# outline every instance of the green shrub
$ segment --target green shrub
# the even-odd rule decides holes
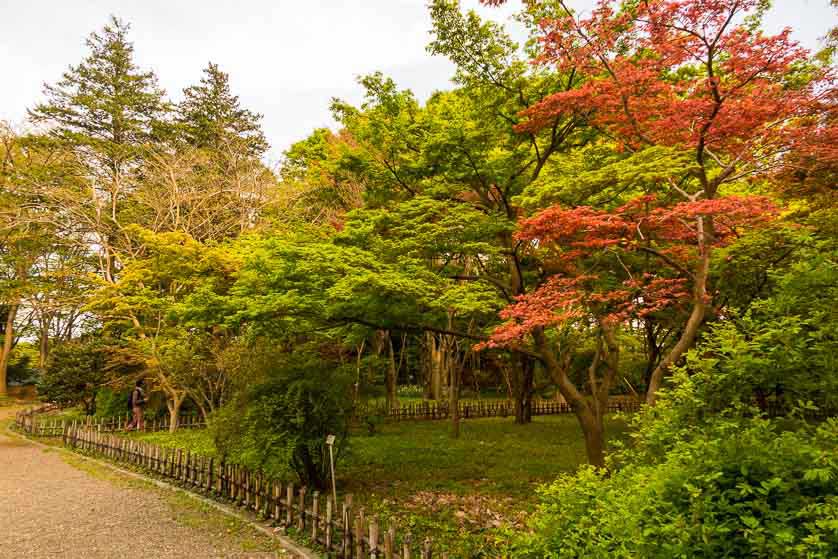
[[[719,420],[692,440],[679,442],[657,463],[630,464],[609,476],[587,468],[573,476],[565,476],[542,490],[542,504],[532,523],[534,533],[519,543],[516,557],[561,558],[605,557],[612,558],[685,558],[756,557],[770,559],[829,558],[838,556],[838,425],[833,419],[819,427],[783,432],[768,420]]]
[[[92,338],[63,343],[55,348],[50,355],[46,368],[38,383],[38,393],[43,399],[63,406],[78,405],[83,407],[87,415],[94,414],[96,393],[104,379],[105,353],[101,344]]]
[[[129,412],[128,403],[128,396],[131,391],[115,391],[109,388],[104,387],[99,389],[96,393],[95,399],[96,417],[105,417],[124,416]]]
[[[835,314],[831,302],[818,300],[811,289],[800,289],[806,276],[826,276],[825,267],[794,271],[798,284],[788,281],[774,298],[756,302],[742,318],[730,317],[711,326],[698,348],[690,352],[682,369],[677,370],[656,406],[634,416],[633,444],[609,458],[609,473],[585,468],[575,475],[564,476],[541,491],[542,504],[531,520],[532,534],[516,539],[514,556],[522,558],[686,558],[747,557],[773,559],[825,559],[838,555],[838,417],[813,426],[800,418],[817,405],[828,408],[835,403]],[[787,417],[771,419],[762,416],[760,407],[768,396],[793,409]]]
[[[233,402],[220,410],[213,419],[212,427],[216,448],[226,459],[266,473],[273,477],[283,477],[289,472],[294,472],[302,484],[326,489],[329,478],[329,464],[328,449],[325,443],[328,434],[336,435],[335,453],[338,459],[347,442],[349,422],[351,415],[350,376],[346,370],[323,361],[288,356],[284,362],[276,363],[266,376],[267,380],[240,393]]]
[[[363,414],[361,418],[362,423],[366,427],[368,435],[372,436],[378,431],[380,426],[384,421],[384,417],[380,413],[372,412],[368,412]]]
[[[7,373],[7,379],[9,383],[22,384],[30,384],[36,382],[40,373],[35,364],[37,363],[39,354],[38,349],[34,344],[27,342],[19,342],[13,349],[11,353]]]

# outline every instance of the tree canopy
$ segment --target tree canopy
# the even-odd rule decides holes
[[[396,407],[400,384],[451,409],[452,437],[459,436],[458,402],[463,392],[499,391],[513,403],[516,424],[529,423],[535,400],[553,398],[576,414],[590,466],[547,486],[528,533],[508,539],[518,557],[713,557],[717,556],[826,557],[834,549],[834,513],[836,374],[836,100],[833,32],[818,54],[801,48],[789,28],[770,35],[761,25],[768,3],[761,0],[686,0],[602,1],[586,16],[562,1],[520,3],[526,42],[519,46],[502,26],[462,10],[454,0],[432,0],[429,51],[454,63],[451,86],[421,99],[379,71],[359,76],[362,101],[332,100],[333,128],[318,128],[286,150],[276,169],[267,165],[270,149],[258,114],[241,104],[234,77],[212,62],[176,104],[158,87],[154,72],[137,67],[128,24],[115,17],[88,38],[86,57],[43,91],[45,100],[29,110],[31,129],[0,129],[0,395],[10,363],[25,353],[17,342],[36,340],[42,394],[58,402],[81,402],[91,413],[97,387],[117,392],[142,377],[166,404],[172,430],[184,405],[205,415],[224,454],[256,468],[292,468],[303,482],[323,487],[327,477],[323,436],[337,433],[342,449],[354,422],[374,426],[368,399]],[[610,452],[605,416],[615,396],[644,403],[632,421],[632,445]]]

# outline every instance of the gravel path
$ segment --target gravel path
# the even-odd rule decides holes
[[[173,559],[290,557],[264,536],[256,533],[253,529],[206,506],[173,492],[159,489],[52,449],[47,449],[7,436],[0,429],[0,558],[134,559],[145,558]],[[0,421],[10,413],[9,408],[0,408]]]

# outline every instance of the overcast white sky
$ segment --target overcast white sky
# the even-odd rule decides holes
[[[0,118],[20,125],[27,109],[40,100],[43,82],[56,82],[69,65],[79,62],[86,54],[84,41],[89,33],[102,27],[111,13],[131,22],[137,61],[141,67],[153,69],[169,95],[177,101],[183,88],[196,82],[208,61],[217,63],[231,75],[232,87],[245,106],[264,114],[264,127],[272,146],[268,158],[274,160],[292,143],[307,136],[314,128],[332,124],[328,109],[330,99],[335,96],[355,102],[360,101],[360,90],[355,81],[356,76],[379,70],[393,77],[403,87],[411,88],[422,100],[435,90],[446,88],[453,69],[447,60],[426,54],[430,21],[423,0],[0,0]],[[827,29],[837,22],[828,0],[776,0],[765,26],[772,32],[791,25],[797,39],[807,48],[816,48]],[[501,9],[483,8],[474,0],[463,0],[463,6],[504,22],[520,2]],[[595,0],[571,0],[571,5],[584,10]]]

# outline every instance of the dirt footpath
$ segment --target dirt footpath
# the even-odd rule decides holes
[[[46,449],[6,435],[4,418],[13,417],[14,409],[0,407],[0,559],[70,558],[74,559],[205,558],[255,558],[292,557],[280,549],[277,543],[246,524],[184,495],[162,489],[53,449]]]

